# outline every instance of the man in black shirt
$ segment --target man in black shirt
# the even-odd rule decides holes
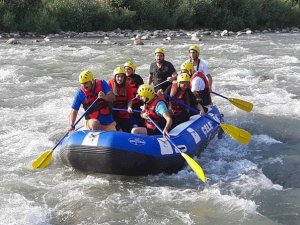
[[[165,50],[162,48],[157,48],[155,51],[155,62],[154,62],[150,65],[150,69],[148,79],[148,84],[152,84],[152,82],[155,87],[156,85],[155,89],[158,90],[162,89],[163,91],[170,85],[172,81],[176,79],[177,75],[177,73],[172,63],[169,62],[164,59],[165,57]]]

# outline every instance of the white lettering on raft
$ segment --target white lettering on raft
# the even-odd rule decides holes
[[[209,133],[209,132],[213,130],[213,126],[211,122],[210,121],[208,122],[201,127],[201,129],[205,135],[207,137]]]

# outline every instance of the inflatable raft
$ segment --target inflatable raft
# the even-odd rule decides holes
[[[64,139],[61,145],[60,156],[64,164],[72,167],[77,170],[85,172],[94,172],[134,176],[163,173],[175,173],[179,171],[186,165],[186,161],[171,143],[161,135],[151,136],[114,131],[102,131],[78,130],[73,133]],[[213,106],[205,116],[195,115],[191,117],[189,121],[183,123],[174,128],[170,133],[170,139],[181,151],[192,157],[200,155],[209,142],[217,133],[220,128],[220,122],[223,122],[223,118],[216,106]]]

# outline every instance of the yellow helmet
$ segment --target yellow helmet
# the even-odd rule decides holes
[[[125,76],[126,73],[123,67],[116,67],[113,72],[113,74],[114,76],[118,74],[124,74]]]
[[[129,67],[134,71],[135,71],[137,66],[135,65],[136,64],[131,61],[127,61],[126,63],[125,61],[124,67]]]
[[[192,75],[194,71],[194,66],[192,62],[186,61],[185,62],[181,64],[180,69],[183,70],[187,70],[190,75]]]
[[[189,48],[189,52],[191,50],[195,50],[198,54],[199,56],[200,54],[200,48],[196,45],[191,45]]]
[[[84,71],[80,73],[79,78],[79,83],[82,84],[90,81],[93,82],[94,78],[94,77],[93,73],[89,70],[84,70]]]
[[[177,80],[178,83],[183,82],[190,82],[190,75],[187,73],[180,73],[182,74],[178,75]]]
[[[161,54],[165,55],[165,50],[162,48],[156,48],[155,53],[155,54],[159,53],[163,53]]]
[[[142,84],[144,85],[140,85],[138,89],[138,95],[144,98],[144,101],[145,103],[150,101],[155,97],[155,93],[154,88],[152,85],[146,84]]]

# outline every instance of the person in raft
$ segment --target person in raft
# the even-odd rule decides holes
[[[181,72],[188,73],[191,77],[191,82],[190,80],[191,86],[191,90],[195,96],[197,100],[197,102],[201,104],[205,112],[205,113],[209,110],[212,105],[212,101],[210,91],[209,82],[207,78],[204,73],[197,71],[196,72],[192,63],[187,61],[182,64],[180,68]]]
[[[134,99],[134,95],[133,90],[127,79],[124,68],[122,67],[116,67],[113,72],[113,79],[111,79],[108,83],[112,90],[114,95],[115,95],[115,99],[113,102],[113,108],[117,108],[113,111],[113,115],[114,119],[116,122],[116,129],[119,130],[130,133],[132,128],[131,118],[132,108],[132,100]],[[127,110],[119,110],[116,109],[125,109]]]
[[[169,113],[166,101],[158,95],[156,95],[153,85],[145,84],[138,87],[138,94],[140,98],[144,103],[144,109],[141,113],[141,117],[146,120],[146,127],[138,127],[132,129],[132,133],[135,133],[149,135],[157,135],[161,133],[156,127],[148,118],[149,117],[160,127],[162,128],[162,132],[164,136],[169,136],[169,131],[172,125],[172,119]]]
[[[212,84],[213,82],[212,77],[208,70],[207,63],[202,59],[200,59],[200,49],[198,45],[191,45],[189,48],[189,60],[188,58],[187,62],[192,62],[195,71],[203,73],[207,78],[209,86],[209,90],[211,93],[212,89]]]
[[[170,86],[166,89],[165,94],[166,98],[171,97],[168,102],[169,104],[169,111],[170,111],[173,122],[172,127],[171,129],[180,124],[190,119],[190,115],[191,116],[196,114],[184,105],[186,105],[199,110],[200,116],[206,115],[205,114],[203,107],[196,101],[196,97],[195,96],[192,92],[190,88],[190,75],[186,73],[180,73],[177,78],[177,82],[173,82],[171,86]]]
[[[148,78],[148,84],[152,84],[155,86],[155,90],[159,90],[162,89],[163,91],[170,85],[172,81],[176,79],[177,75],[177,73],[172,63],[168,61],[165,60],[165,50],[162,48],[157,48],[154,53],[155,62],[151,63]]]
[[[112,130],[116,130],[115,123],[109,104],[115,100],[115,96],[105,80],[95,79],[93,73],[89,70],[85,70],[79,74],[79,79],[80,87],[77,92],[74,98],[72,105],[72,109],[69,118],[69,126],[68,130],[71,131],[75,130],[74,124],[79,111],[81,104],[85,110],[98,98],[99,98],[98,102],[93,106],[85,116],[85,128],[92,130],[103,130],[107,131]]]
[[[142,77],[135,72],[137,67],[135,63],[131,61],[127,61],[126,63],[125,61],[124,67],[126,74],[127,79],[133,90],[134,97],[135,96],[137,95],[137,91],[140,85],[144,84]],[[140,113],[138,112],[133,112],[131,119],[132,119],[132,123],[133,127],[141,127],[145,126],[145,120],[140,117]],[[143,104],[143,103],[140,99],[136,98],[133,99],[132,108],[134,110],[140,110],[140,108]]]

